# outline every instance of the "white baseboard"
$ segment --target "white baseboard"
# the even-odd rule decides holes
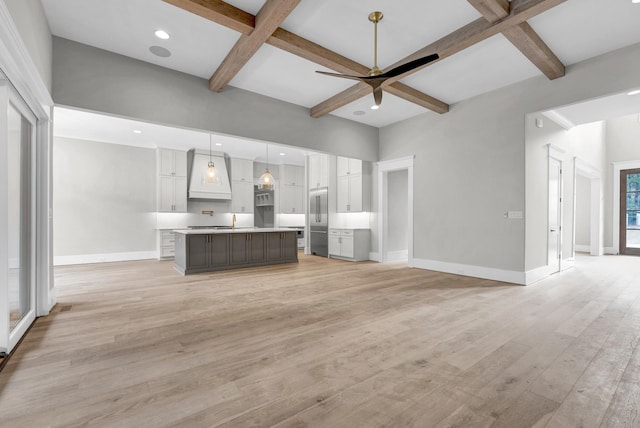
[[[575,259],[573,258],[568,258],[570,259],[566,259],[562,260],[561,265],[561,271],[563,271],[574,267],[575,265]]]
[[[144,251],[140,252],[112,253],[83,255],[63,256],[54,256],[54,266],[69,265],[98,263],[139,260],[154,259],[158,258],[158,251]]]
[[[604,254],[611,255],[617,255],[619,254],[618,250],[617,250],[613,247],[605,247],[604,250]]]
[[[369,260],[373,261],[380,262],[380,256],[378,252],[370,252],[369,255]]]
[[[387,254],[386,261],[390,262],[395,261],[407,261],[408,259],[408,250],[400,250],[398,251],[388,251]]]
[[[553,268],[549,266],[542,266],[525,272],[525,284],[528,285],[532,284],[548,277],[553,273]]]
[[[590,253],[591,252],[591,248],[590,245],[580,245],[576,244],[575,247],[574,246],[576,252]]]
[[[414,259],[409,260],[409,266],[429,270],[479,278],[524,285],[525,285],[525,272],[513,271],[477,266],[422,259]]]

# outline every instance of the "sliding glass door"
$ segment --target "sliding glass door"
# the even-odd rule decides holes
[[[633,255],[640,255],[640,169],[630,169],[620,171],[620,254]]]
[[[34,165],[35,119],[32,114],[12,91],[5,87],[4,95],[3,116],[0,143],[0,159],[4,172],[0,182],[6,201],[1,217],[6,219],[1,227],[0,236],[6,237],[1,245],[6,245],[0,253],[4,255],[0,271],[4,278],[0,278],[0,345],[0,350],[11,351],[35,319],[35,276],[34,271],[35,261],[34,234],[35,230],[34,203],[35,190],[32,178]]]

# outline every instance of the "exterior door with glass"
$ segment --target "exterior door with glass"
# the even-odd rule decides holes
[[[621,170],[620,175],[620,245],[619,254],[640,256],[640,169],[632,169],[628,170]]]
[[[0,352],[10,352],[24,335],[35,318],[35,189],[33,177],[34,168],[35,130],[36,119],[31,112],[8,86],[0,86],[1,95],[0,116],[0,171],[0,197],[3,201],[1,211],[0,242],[3,248],[0,249],[0,323]]]

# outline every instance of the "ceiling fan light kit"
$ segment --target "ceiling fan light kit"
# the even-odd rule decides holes
[[[379,10],[369,13],[368,20],[374,24],[374,64],[367,76],[359,76],[319,71],[315,72],[330,76],[356,80],[367,84],[372,87],[375,105],[370,108],[375,110],[381,105],[382,97],[382,89],[388,79],[395,78],[410,71],[423,66],[440,58],[437,53],[413,60],[395,67],[384,73],[378,66],[377,59],[377,25],[382,19],[384,15]]]

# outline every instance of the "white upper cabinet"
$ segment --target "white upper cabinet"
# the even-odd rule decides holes
[[[231,158],[231,188],[232,194],[231,209],[233,213],[254,213],[254,194],[253,161],[244,159]]]
[[[342,157],[337,157],[336,166],[336,172],[337,176],[336,185],[336,211],[342,213],[370,211],[371,187],[371,181],[370,164],[361,160]]]
[[[185,152],[165,149],[158,149],[158,161],[159,165],[158,169],[159,175],[166,176],[172,176],[187,177],[187,153]]]
[[[300,166],[288,165],[281,165],[280,170],[280,182],[287,185],[300,186],[304,186],[304,167]]]
[[[253,161],[249,160],[236,158],[231,158],[231,181],[243,181],[253,183]]]
[[[314,154],[309,156],[309,188],[311,189],[324,187],[328,187],[328,155],[324,154]]]
[[[337,157],[337,165],[336,163],[337,175],[338,177],[362,173],[362,160],[358,159],[349,158],[341,157]]]
[[[279,174],[280,178],[279,183],[279,190],[280,194],[279,203],[279,212],[286,214],[302,214],[305,212],[304,207],[304,195],[305,191],[304,184],[304,167],[291,165],[280,165]]]
[[[187,152],[162,149],[158,149],[157,154],[157,210],[160,212],[187,212]]]

